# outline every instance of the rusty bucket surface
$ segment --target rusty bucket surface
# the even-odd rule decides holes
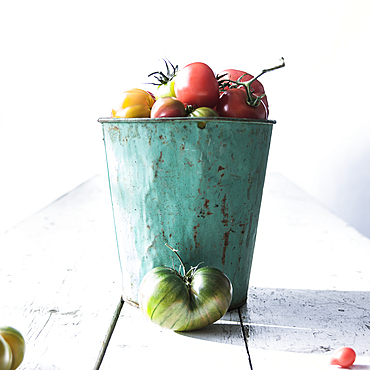
[[[230,309],[240,306],[246,301],[270,143],[274,121],[221,118],[123,119],[101,118],[106,156],[116,235],[123,280],[123,299],[137,304],[139,284],[146,273],[154,267],[161,265],[178,267],[175,255],[164,245],[167,243],[178,250],[188,269],[199,264],[217,267],[227,275],[233,284],[233,297]]]

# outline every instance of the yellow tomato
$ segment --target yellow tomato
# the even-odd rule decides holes
[[[12,353],[11,349],[9,345],[1,335],[0,336],[0,369],[3,370],[10,370],[12,365]]]
[[[17,369],[22,362],[24,357],[25,351],[25,343],[24,339],[22,335],[18,330],[11,327],[0,327],[0,335],[6,342],[10,348],[12,353],[12,360],[10,363],[11,365],[9,369],[13,370]],[[0,369],[2,369],[1,365]]]
[[[122,94],[120,102],[117,107],[112,109],[112,118],[149,118],[151,109],[155,101],[152,95],[148,92],[141,89],[134,88],[126,91]]]

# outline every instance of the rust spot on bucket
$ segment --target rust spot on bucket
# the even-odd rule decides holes
[[[228,224],[228,219],[229,215],[228,214],[228,210],[226,204],[226,194],[225,194],[222,200],[221,209],[221,211],[224,217],[222,221],[221,221],[226,227]]]
[[[207,199],[205,199],[204,208],[208,210],[205,214],[208,215],[212,215],[213,213],[209,211],[209,202],[211,202]],[[204,214],[204,211],[203,212]]]
[[[200,225],[201,224],[197,224],[197,225],[193,227],[194,232],[193,237],[195,244],[196,248],[197,247],[200,245],[197,241],[197,236],[198,232],[197,230]],[[192,250],[192,247],[190,247],[190,250]]]
[[[225,168],[220,165],[218,168],[218,171],[223,171]]]
[[[226,250],[229,244],[229,237],[231,229],[229,229],[225,234],[224,232],[223,241],[224,239],[224,244],[222,256],[222,264],[225,265]]]

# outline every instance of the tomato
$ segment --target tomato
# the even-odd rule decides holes
[[[151,109],[155,101],[151,93],[148,92],[141,89],[134,88],[126,91],[122,94],[121,99],[119,103],[116,108],[112,109],[112,118],[149,118]]]
[[[155,97],[157,100],[163,97],[171,96],[172,97],[176,97],[174,89],[174,79],[178,71],[178,65],[174,66],[171,62],[164,60],[166,67],[166,73],[162,72],[154,72],[148,75],[148,77],[154,76],[158,82],[152,84],[157,86],[157,89],[155,93]],[[172,70],[170,69],[169,64],[171,65]]]
[[[168,247],[174,251],[180,260],[184,273],[183,275],[171,268],[159,266],[149,271],[144,277],[139,288],[139,305],[144,314],[154,323],[162,327],[176,331],[189,331],[199,329],[211,324],[221,318],[227,311],[231,302],[232,294],[232,286],[228,277],[219,270],[213,267],[191,268],[186,274],[184,265],[176,251],[172,247]]]
[[[186,117],[186,111],[184,106],[182,102],[176,98],[167,96],[163,98],[158,99],[154,104],[151,111],[151,118],[168,117]]]
[[[218,81],[229,80],[234,81],[247,82],[255,78],[251,75],[243,71],[232,69],[227,69],[218,74],[223,77]],[[263,85],[257,80],[256,80],[251,83],[251,92],[255,94],[253,95],[260,96],[264,95],[262,99],[266,107],[268,113],[268,105],[267,96],[265,95],[265,91]],[[225,91],[229,89],[227,83],[224,87]],[[243,86],[238,87],[243,89]]]
[[[9,345],[1,335],[0,336],[0,369],[3,370],[10,370],[12,365],[12,353],[11,349]]]
[[[218,113],[213,109],[208,107],[201,107],[191,111],[188,115],[188,117],[197,117],[195,118],[202,117],[219,117]]]
[[[247,75],[243,76],[243,72],[236,70],[225,70],[227,74],[226,76],[219,75],[219,80],[222,81],[222,79],[228,83],[221,84],[221,90],[224,90],[221,96],[216,109],[219,115],[225,117],[232,117],[258,119],[267,119],[269,114],[266,95],[265,97],[263,86],[256,80],[261,76],[267,72],[281,68],[285,66],[284,58],[282,58],[282,62],[277,66],[268,69],[264,69],[258,76],[254,77]],[[231,77],[238,77],[234,80],[227,80],[228,74],[233,76]],[[243,81],[244,78],[247,81]]]
[[[337,365],[346,368],[350,367],[355,361],[356,357],[356,353],[355,352],[352,348],[348,347],[341,347],[336,350],[333,355],[330,362],[331,365]]]
[[[224,70],[220,73],[217,75],[222,76],[219,81],[228,80],[236,81],[238,80],[241,82],[247,82],[255,77],[246,72],[234,69],[227,69],[225,70]],[[251,84],[251,88],[256,95],[260,95],[265,93],[265,91],[263,85],[257,80],[256,80]],[[228,89],[228,86],[226,84],[225,89]]]
[[[174,90],[177,98],[185,104],[183,105],[191,105],[195,107],[205,107],[214,108],[217,104],[219,93],[219,89],[218,82],[211,68],[206,63],[196,62],[188,65],[179,71],[175,79]]]
[[[22,362],[24,358],[25,350],[25,341],[21,333],[17,329],[10,327],[0,327],[0,336],[3,337],[10,347],[12,354],[12,361],[11,365],[10,370],[13,370],[19,367]],[[2,369],[1,365],[0,369]]]
[[[267,119],[268,115],[267,109],[263,101],[261,100],[259,105],[255,107],[248,104],[247,99],[247,94],[245,89],[234,88],[224,92],[221,96],[218,103],[216,110],[220,117],[235,117],[239,118],[262,119]]]
[[[157,100],[163,97],[176,97],[176,95],[174,89],[174,85],[175,81],[173,80],[159,86],[158,87],[155,93],[155,97]]]

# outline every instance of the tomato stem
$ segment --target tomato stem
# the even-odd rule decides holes
[[[281,59],[282,63],[279,65],[268,69],[264,69],[261,73],[246,83],[249,84],[250,84],[261,76],[267,72],[282,68],[283,67],[285,66],[285,62],[283,56]]]
[[[153,72],[148,75],[148,77],[154,76],[158,82],[156,83],[150,83],[157,86],[160,86],[166,84],[172,80],[173,80],[176,75],[178,71],[178,65],[174,66],[169,60],[168,62],[164,59],[162,60],[165,62],[166,68],[166,75],[165,73],[161,71]],[[172,71],[171,71],[169,66],[168,63],[171,65]]]
[[[248,81],[244,83],[242,82],[237,82],[237,84],[244,85],[245,88],[247,93],[248,101],[246,102],[252,106],[258,106],[263,96],[264,95],[262,95],[258,97],[257,98],[253,97],[251,89],[251,84],[255,81],[261,76],[266,73],[274,70],[279,69],[285,66],[285,63],[284,58],[281,58],[282,63],[280,65],[270,68],[262,70],[262,72],[255,77]]]
[[[183,270],[183,275],[185,278],[186,272],[186,270],[185,265],[182,260],[179,254],[177,253],[179,252],[172,247],[166,243],[165,245],[173,252],[175,253],[175,254],[178,258],[181,264],[181,266]]]
[[[233,85],[243,86],[246,90],[247,96],[247,103],[253,107],[257,107],[260,103],[261,99],[266,95],[264,94],[263,94],[259,96],[253,96],[253,92],[251,88],[251,84],[255,81],[261,76],[266,73],[274,70],[279,69],[285,66],[285,63],[284,58],[281,58],[282,63],[274,67],[262,70],[262,72],[255,77],[250,80],[246,82],[242,82],[240,81],[243,76],[240,77],[237,81],[225,80]]]

